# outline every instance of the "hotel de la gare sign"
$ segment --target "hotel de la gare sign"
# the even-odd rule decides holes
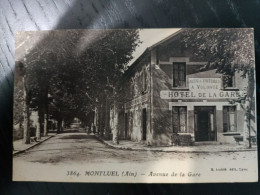
[[[171,90],[164,90],[160,91],[160,98],[165,99],[233,99],[238,99],[244,96],[247,93],[244,91],[233,90],[229,90],[227,89],[223,90],[222,83],[222,79],[220,78],[189,78],[188,81],[188,88],[182,88],[180,91],[180,88]]]

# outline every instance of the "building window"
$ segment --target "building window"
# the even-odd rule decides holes
[[[185,87],[186,85],[186,63],[173,63],[173,87]]]
[[[236,130],[236,106],[224,106],[223,109],[223,131],[226,132],[235,132]]]
[[[222,78],[223,82],[223,86],[224,88],[233,87],[235,86],[235,78],[233,74],[223,74]]]
[[[173,106],[172,109],[172,117],[173,131],[174,133],[183,132],[187,132],[187,127],[186,129],[187,123],[187,107]]]

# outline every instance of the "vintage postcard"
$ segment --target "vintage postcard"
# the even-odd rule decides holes
[[[14,87],[13,150],[13,181],[101,182],[132,183],[197,183],[220,182],[256,182],[258,178],[255,84],[255,62],[253,29],[213,29],[131,29],[109,30],[65,30],[18,32],[16,36],[16,61]]]

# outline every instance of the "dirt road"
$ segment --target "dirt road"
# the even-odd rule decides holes
[[[88,135],[85,133],[65,133],[63,134],[59,134],[43,143],[14,158],[15,161],[33,162],[53,164],[53,165],[61,163],[98,163],[103,162],[110,163],[117,162],[121,163],[130,162],[134,163],[143,162],[150,162],[159,161],[163,159],[178,161],[184,161],[190,159],[198,160],[199,159],[212,160],[220,158],[224,158],[231,161],[238,160],[244,160],[256,158],[256,151],[248,152],[230,152],[213,154],[209,153],[189,153],[161,152],[139,151],[122,150],[118,149],[111,148],[105,145],[99,141],[95,139],[94,135]]]

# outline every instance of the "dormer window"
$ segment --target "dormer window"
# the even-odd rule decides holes
[[[173,87],[186,87],[186,64],[185,62],[181,62],[175,63],[174,61],[173,66]]]

